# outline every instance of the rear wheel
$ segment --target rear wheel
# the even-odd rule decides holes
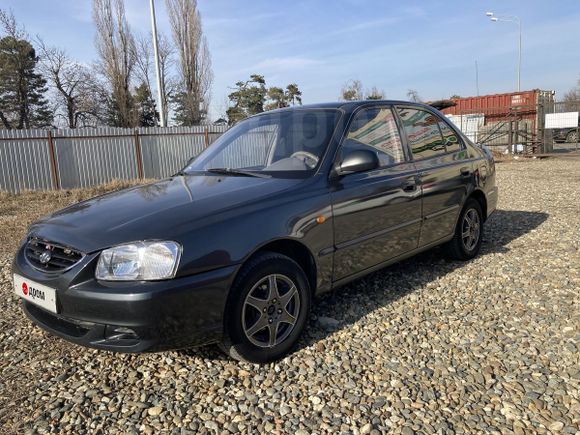
[[[573,130],[568,133],[566,137],[566,142],[569,143],[578,143],[578,134],[577,130]]]
[[[483,232],[483,219],[481,206],[477,200],[469,198],[466,203],[460,214],[459,219],[456,226],[454,235],[452,240],[445,245],[446,250],[449,256],[453,259],[465,261],[473,258],[479,253],[481,245]]]
[[[234,359],[257,363],[264,363],[279,359],[291,350],[298,340],[306,323],[311,301],[309,284],[305,274],[298,264],[288,257],[277,253],[263,253],[252,259],[242,268],[230,293],[225,316],[225,334],[220,347]]]

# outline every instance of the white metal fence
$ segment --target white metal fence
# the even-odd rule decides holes
[[[192,157],[198,154],[227,130],[226,126],[196,126],[190,127],[125,129],[111,128],[64,130],[0,130],[0,190],[15,192],[26,190],[41,190],[84,187],[105,183],[115,179],[160,178],[168,176],[176,172]]]

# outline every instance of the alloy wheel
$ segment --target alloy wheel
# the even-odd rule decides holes
[[[480,218],[478,212],[473,207],[467,210],[464,216],[462,224],[462,240],[464,247],[467,251],[472,251],[477,245],[479,241],[480,233]]]
[[[300,296],[297,288],[293,281],[285,275],[277,274],[270,274],[257,282],[252,288],[244,300],[242,315],[242,325],[245,336],[253,344],[260,347],[273,347],[283,342],[290,334],[294,328],[300,311]]]

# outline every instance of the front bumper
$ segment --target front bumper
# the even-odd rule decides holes
[[[89,256],[70,270],[60,275],[48,276],[33,268],[25,259],[21,248],[16,256],[13,266],[13,272],[57,290],[57,315],[23,300],[23,310],[34,323],[51,333],[74,343],[89,347],[120,352],[139,352],[175,349],[212,343],[219,340],[223,331],[223,315],[228,294],[237,266],[230,266],[190,276],[163,281],[141,282],[102,282],[94,279],[94,264],[97,256]]]
[[[498,198],[498,186],[494,186],[486,192],[487,212],[486,220],[495,212],[497,208]]]

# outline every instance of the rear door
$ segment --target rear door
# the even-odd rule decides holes
[[[459,214],[466,197],[469,185],[472,181],[473,175],[473,168],[466,149],[459,136],[449,125],[445,119],[432,111],[414,106],[397,106],[397,112],[402,124],[412,154],[413,160],[421,179],[422,199],[422,216],[423,220],[420,235],[419,246],[424,246],[438,242],[452,234]]]
[[[378,105],[360,109],[355,113],[339,151],[339,157],[358,149],[368,149],[377,153],[381,167],[372,171],[347,175],[331,182],[331,193],[334,221],[335,240],[334,281],[339,280],[379,264],[418,247],[421,216],[421,203],[419,181],[415,167],[409,160],[402,142],[395,115],[389,105]]]

